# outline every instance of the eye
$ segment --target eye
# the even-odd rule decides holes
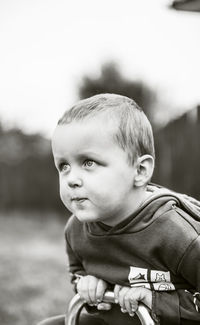
[[[70,165],[66,163],[60,163],[59,166],[59,171],[62,172],[68,172],[70,169]]]
[[[95,164],[96,163],[92,160],[85,160],[83,166],[84,164],[84,167],[90,168],[94,166]]]

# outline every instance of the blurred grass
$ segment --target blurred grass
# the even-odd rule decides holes
[[[11,214],[0,214],[0,236],[1,240],[0,249],[0,258],[1,262],[0,273],[0,324],[9,325],[33,325],[45,318],[54,315],[65,313],[69,301],[73,295],[73,291],[69,282],[69,278],[67,270],[67,258],[65,253],[64,232],[65,221],[60,219],[57,215],[39,215],[35,213],[19,214],[21,213],[15,213]]]

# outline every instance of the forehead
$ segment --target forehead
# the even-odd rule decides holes
[[[57,126],[54,132],[52,139],[52,144],[53,152],[60,150],[64,151],[68,151],[75,150],[81,151],[90,149],[91,150],[105,150],[117,145],[114,142],[114,134],[116,131],[116,123],[107,119],[100,117],[96,117],[91,119],[85,119],[81,121],[74,121],[68,124],[62,124]]]

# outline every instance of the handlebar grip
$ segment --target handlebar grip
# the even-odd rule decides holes
[[[79,316],[81,310],[85,303],[85,301],[81,298],[79,294],[76,294],[72,299],[69,305],[68,312],[65,319],[65,325],[75,325],[77,324],[77,320]],[[155,325],[155,324],[149,313],[148,309],[143,304],[139,304],[138,308],[136,312],[137,315],[142,325]],[[114,297],[114,293],[111,291],[106,291],[104,295],[103,302],[111,303],[115,303]]]

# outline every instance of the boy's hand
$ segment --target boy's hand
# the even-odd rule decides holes
[[[88,275],[80,278],[77,285],[77,290],[80,296],[90,305],[96,305],[98,310],[107,310],[111,309],[111,304],[107,303],[101,303],[104,294],[106,289],[107,289],[108,285],[104,280],[96,278],[95,276]]]
[[[115,301],[118,302],[121,307],[121,311],[124,312],[128,312],[133,317],[138,308],[138,303],[141,302],[145,304],[148,308],[152,309],[152,294],[151,290],[141,287],[131,287],[133,288],[128,287],[124,287],[117,285],[115,285],[114,292],[115,297]]]

